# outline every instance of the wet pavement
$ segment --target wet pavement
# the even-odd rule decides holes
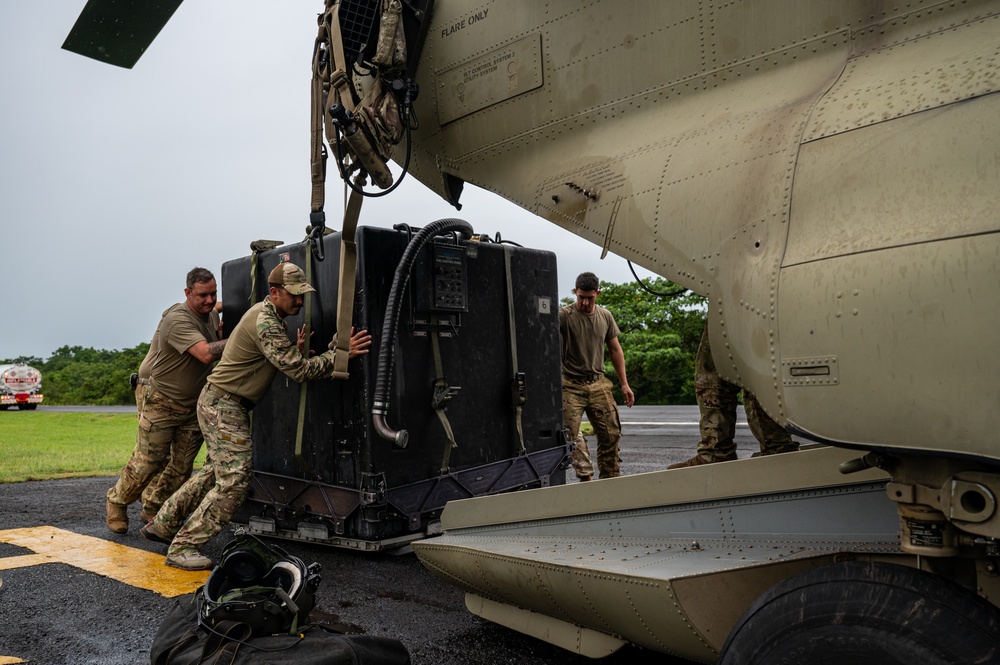
[[[114,477],[0,484],[0,664],[17,663],[132,665],[150,662],[149,649],[156,629],[176,599],[140,586],[165,570],[160,557],[166,548],[147,541],[139,535],[138,503],[130,507],[130,532],[121,536],[110,533],[104,523],[104,496]],[[363,553],[278,540],[278,545],[307,563],[321,563],[323,580],[316,594],[318,617],[330,624],[347,624],[354,632],[397,638],[407,647],[414,665],[580,665],[597,662],[608,665],[682,665],[686,662],[629,646],[601,661],[590,660],[478,618],[464,608],[464,593],[428,573],[412,554]],[[628,474],[656,471],[692,455],[697,438],[697,407],[637,407],[623,410],[622,472]],[[757,447],[742,419],[737,434],[741,457],[748,457]],[[232,536],[228,530],[208,544],[204,553],[215,558]],[[41,553],[23,545],[23,529],[44,539]],[[124,552],[123,562],[104,552]],[[159,555],[147,559],[136,550]],[[128,578],[125,568],[140,576]],[[108,542],[129,548],[107,547]]]

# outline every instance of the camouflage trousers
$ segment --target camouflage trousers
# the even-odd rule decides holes
[[[696,452],[707,461],[715,461],[727,459],[736,459],[736,443],[734,439],[736,426],[738,399],[741,388],[721,378],[712,359],[707,324],[703,331],[696,359],[695,389],[700,412],[700,427],[701,437]],[[793,451],[798,449],[798,443],[764,411],[753,394],[744,389],[743,393],[745,410],[751,431],[760,444],[760,454],[766,455]]]
[[[185,551],[197,550],[225,528],[246,497],[251,479],[252,459],[249,412],[237,402],[209,389],[207,385],[199,397],[197,412],[207,449],[207,460],[203,467],[166,501],[156,516],[154,527],[157,532],[175,534],[167,555],[172,557]]]
[[[127,506],[142,497],[143,514],[154,515],[166,499],[172,494],[190,477],[194,460],[202,445],[202,436],[195,408],[182,406],[148,385],[137,385],[136,396],[138,426],[134,449],[117,482],[107,493],[108,502]]]
[[[619,444],[621,437],[621,428],[619,416],[612,392],[612,383],[605,376],[590,384],[584,384],[571,381],[563,377],[562,388],[564,427],[569,431],[569,439],[577,442],[570,461],[578,478],[588,478],[593,476],[594,470],[586,440],[578,434],[583,413],[586,412],[598,441],[597,454],[598,469],[600,479],[620,476]]]

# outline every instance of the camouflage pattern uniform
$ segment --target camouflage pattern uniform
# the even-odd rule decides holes
[[[575,438],[575,447],[571,456],[571,465],[579,478],[592,477],[594,468],[586,440],[579,431],[583,413],[586,412],[598,441],[597,453],[599,478],[616,477],[620,475],[619,443],[621,439],[621,429],[619,413],[612,392],[612,382],[603,376],[589,383],[575,381],[564,376],[562,382],[564,427],[570,431],[570,436]]]
[[[202,319],[190,312],[186,303],[178,303],[164,311],[139,371],[139,383],[135,392],[138,424],[134,449],[117,482],[106,494],[108,503],[124,507],[141,498],[143,504],[142,517],[145,522],[151,520],[166,499],[190,477],[194,460],[201,447],[202,439],[195,406],[196,396],[211,368],[185,351],[173,347],[174,343],[185,347],[202,340],[210,343],[218,341],[218,314],[213,311]],[[165,376],[164,385],[157,385],[156,376]],[[166,369],[160,370],[161,362]]]
[[[164,501],[190,477],[194,459],[200,449],[202,438],[195,408],[181,406],[148,384],[137,386],[136,393],[138,423],[135,447],[129,460],[121,472],[118,482],[107,492],[107,499],[113,503],[127,506],[142,497],[143,501],[143,514],[151,519]]]
[[[741,388],[721,378],[712,359],[707,324],[703,331],[696,359],[695,389],[700,412],[700,422],[701,438],[697,447],[697,454],[706,462],[713,462],[737,459],[735,435],[738,399]],[[798,445],[784,429],[768,416],[752,393],[744,389],[744,404],[749,426],[760,445],[760,454],[765,455],[790,452],[798,449]]]
[[[249,309],[230,336],[222,358],[209,377],[198,401],[197,413],[207,450],[207,460],[203,468],[166,501],[151,525],[154,532],[161,536],[173,536],[167,554],[168,558],[198,550],[228,524],[246,496],[251,479],[252,465],[252,446],[249,411],[264,395],[279,370],[297,382],[333,376],[335,352],[331,350],[311,358],[305,358],[290,340],[285,324],[269,297]]]
[[[199,548],[225,527],[244,500],[249,487],[252,470],[252,453],[249,411],[229,394],[221,394],[205,386],[199,399],[197,411],[209,458],[203,467],[163,504],[153,522],[154,531],[163,534],[176,534],[168,554]]]
[[[140,497],[142,506],[141,517],[144,522],[151,521],[164,502],[191,477],[195,459],[200,451],[203,441],[200,427],[197,423],[197,414],[195,410],[192,423],[178,428],[170,447],[170,452],[166,465],[159,474],[153,477]]]

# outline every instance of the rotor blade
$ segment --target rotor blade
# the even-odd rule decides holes
[[[80,15],[64,43],[62,48],[99,61],[125,68],[132,68],[179,6],[183,0],[89,0]]]

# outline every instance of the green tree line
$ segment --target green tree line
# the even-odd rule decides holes
[[[0,361],[0,363],[25,363],[39,370],[42,375],[42,386],[46,404],[61,405],[125,405],[134,404],[134,394],[129,385],[129,375],[137,370],[149,348],[149,343],[142,343],[133,348],[120,350],[108,350],[69,346],[59,347],[50,358],[44,360],[36,357],[21,357]]]
[[[706,314],[704,298],[688,292],[680,296],[668,297],[652,295],[635,282],[620,284],[602,282],[598,303],[612,311],[621,331],[620,340],[625,354],[627,374],[638,404],[694,404],[694,360]],[[149,347],[147,342],[130,349],[108,350],[69,346],[58,348],[50,358],[22,357],[0,361],[4,363],[24,362],[41,371],[46,404],[99,405],[128,405],[134,403],[134,395],[129,386],[128,376],[137,370]],[[679,290],[678,286],[660,277],[647,283],[650,290],[661,293]],[[620,388],[610,361],[606,361],[605,373],[615,383],[616,397],[621,400]],[[563,304],[572,303],[573,299],[564,299]]]
[[[654,295],[635,282],[616,284],[602,281],[597,303],[612,312],[621,332],[619,339],[624,352],[627,377],[638,405],[696,404],[694,386],[694,361],[707,313],[705,298],[689,291],[679,295]],[[662,294],[676,293],[682,288],[664,278],[644,281],[651,291]],[[616,399],[622,401],[620,386],[610,361],[605,353],[605,373],[614,384]],[[567,298],[562,301],[564,305],[573,303],[575,299]]]

